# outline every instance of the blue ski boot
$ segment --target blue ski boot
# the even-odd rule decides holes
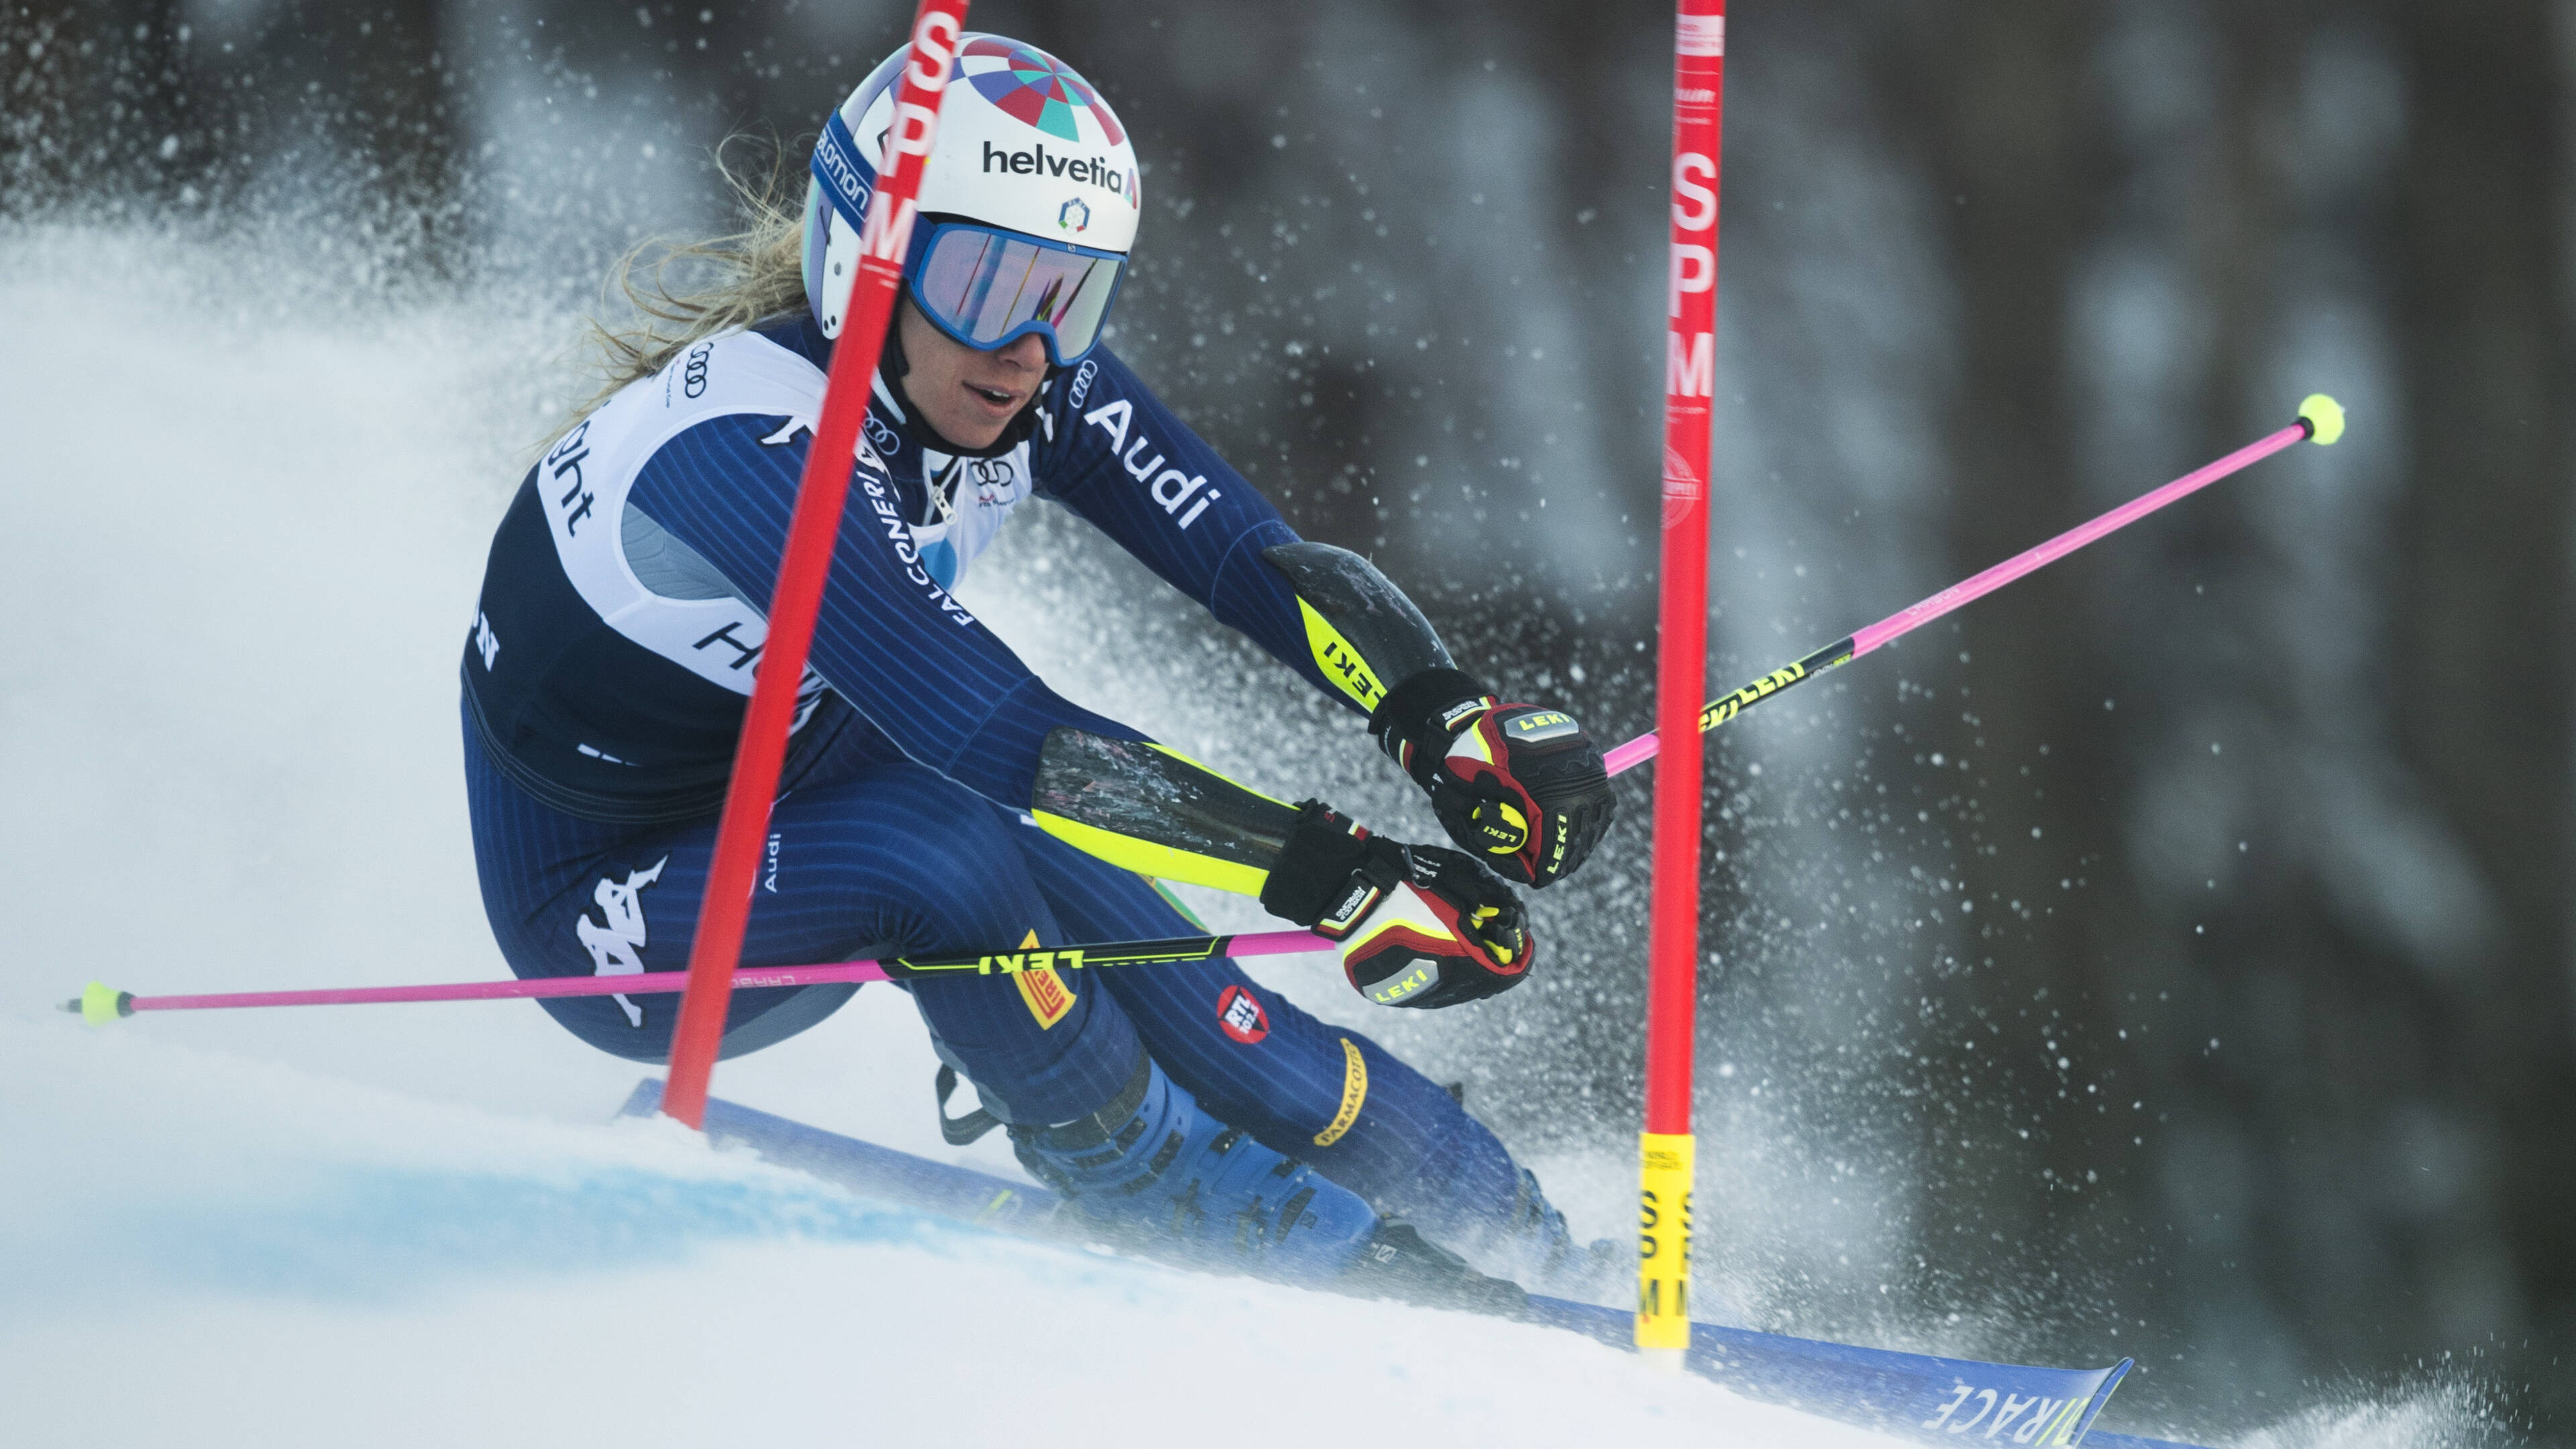
[[[1145,1055],[1112,1102],[1076,1121],[1043,1128],[1014,1125],[1010,1130],[1016,1154],[1032,1174],[1068,1198],[1068,1206],[1111,1239],[1158,1256],[1307,1283],[1334,1278],[1355,1263],[1378,1226],[1376,1213],[1354,1194],[1209,1115]]]
[[[1043,1128],[1015,1125],[1010,1130],[1016,1154],[1031,1173],[1066,1197],[1067,1208],[1111,1240],[1158,1257],[1344,1292],[1503,1312],[1516,1311],[1525,1297],[1514,1286],[1485,1278],[1404,1224],[1382,1219],[1357,1195],[1206,1113],[1148,1057],[1141,1056],[1129,1082],[1111,1102],[1080,1120]]]

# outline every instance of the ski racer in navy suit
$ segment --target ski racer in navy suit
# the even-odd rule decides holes
[[[904,296],[880,363],[749,921],[745,965],[1054,946],[1191,933],[1149,876],[1236,891],[1337,941],[1351,985],[1387,1006],[1440,1008],[1497,994],[1525,979],[1541,951],[1509,880],[1540,888],[1580,867],[1613,806],[1599,751],[1565,711],[1507,702],[1456,666],[1411,601],[1362,558],[1298,538],[1270,504],[1098,342],[1140,215],[1136,158],[1116,117],[1080,75],[1033,46],[971,33],[960,40],[910,237]],[[803,307],[663,340],[622,387],[552,442],[498,529],[462,665],[468,790],[483,895],[504,954],[521,976],[673,970],[686,961],[736,737],[891,114],[900,51],[838,108],[816,146],[803,222],[768,248],[802,269]],[[908,982],[941,1060],[969,1080],[1026,1165],[1109,1237],[1243,1271],[1438,1296],[1493,1288],[1455,1256],[1531,1287],[1597,1292],[1607,1261],[1575,1246],[1534,1180],[1454,1098],[1361,1034],[1328,1027],[1224,960],[1090,973],[1037,972]],[[1242,786],[1052,691],[953,596],[956,582],[1017,506],[1039,495],[1072,510],[1333,698],[1367,717],[1376,742],[1424,788],[1457,849],[1376,836],[1316,800],[1294,806]],[[560,1023],[602,1050],[649,1062],[667,1057],[676,998],[611,996],[544,1001]],[[727,1056],[766,1046],[821,1020],[856,986],[738,991],[726,1027]]]

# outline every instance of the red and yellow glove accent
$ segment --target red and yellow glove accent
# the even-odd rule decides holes
[[[1403,844],[1373,835],[1316,800],[1302,803],[1299,818],[1260,896],[1266,909],[1339,943],[1347,977],[1356,991],[1383,1005],[1436,1008],[1491,996],[1521,983],[1534,963],[1537,947],[1523,908],[1507,886],[1466,855],[1444,848]]]
[[[1451,840],[1507,879],[1541,888],[1577,870],[1606,831],[1616,811],[1602,754],[1574,718],[1564,711],[1502,700],[1472,677],[1452,668],[1424,670],[1389,693],[1372,714],[1370,730],[1392,759],[1425,790]]]

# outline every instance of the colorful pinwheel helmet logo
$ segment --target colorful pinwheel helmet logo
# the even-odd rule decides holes
[[[1056,58],[1027,45],[998,37],[981,36],[968,40],[958,53],[957,70],[998,110],[1047,135],[1069,142],[1118,146],[1126,144],[1123,128],[1089,83]]]

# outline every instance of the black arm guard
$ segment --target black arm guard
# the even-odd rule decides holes
[[[1310,649],[1323,676],[1364,712],[1374,710],[1390,687],[1427,669],[1451,667],[1451,658],[1434,630],[1413,602],[1375,566],[1355,553],[1325,544],[1302,541],[1265,548],[1261,557],[1287,578],[1298,598]]]
[[[1059,726],[1044,740],[1031,811],[1040,828],[1124,869],[1256,895],[1299,818],[1296,808],[1257,793],[1160,746],[1105,737]]]

